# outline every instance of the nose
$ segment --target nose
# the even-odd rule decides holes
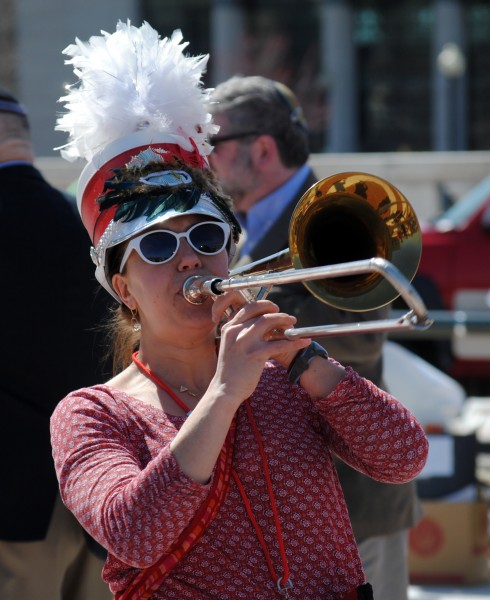
[[[188,243],[186,239],[181,238],[179,248],[176,255],[177,264],[179,270],[183,271],[198,268],[202,266],[201,255]]]

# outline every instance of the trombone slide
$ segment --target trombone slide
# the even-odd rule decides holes
[[[264,287],[344,276],[357,275],[375,272],[386,278],[404,300],[410,309],[408,313],[397,319],[366,322],[346,325],[325,325],[285,330],[284,337],[291,339],[301,337],[323,337],[346,334],[391,331],[395,329],[426,329],[432,324],[425,306],[420,296],[407,279],[395,266],[385,259],[378,257],[369,259],[338,264],[301,269],[291,269],[280,272],[266,273],[244,276],[236,276],[225,279],[195,276],[189,278],[184,282],[183,291],[184,297],[191,303],[200,304],[207,296],[216,296],[229,291]]]

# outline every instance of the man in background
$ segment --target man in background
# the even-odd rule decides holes
[[[237,264],[241,265],[258,260],[289,247],[288,233],[290,218],[299,199],[318,180],[307,163],[309,156],[308,129],[301,107],[291,90],[279,82],[257,76],[247,77],[234,77],[218,85],[213,95],[211,110],[220,130],[211,140],[214,150],[210,157],[211,164],[225,190],[233,199],[234,207],[241,219],[245,234]],[[337,466],[367,579],[373,586],[375,597],[406,600],[408,592],[408,532],[421,516],[415,482],[399,485],[378,483],[338,461]],[[352,313],[336,309],[319,301],[310,294],[301,283],[273,289],[268,298],[277,303],[282,310],[298,317],[297,327],[335,323],[342,324],[387,317],[388,308],[360,313]],[[362,375],[382,387],[382,351],[384,334],[365,334],[324,338],[316,340],[327,348],[330,355],[345,365],[350,365]]]
[[[0,302],[4,340],[0,348],[1,379],[0,384],[0,454],[3,490],[0,496],[0,599],[5,600],[108,600],[113,597],[101,579],[104,551],[87,537],[77,522],[61,502],[52,459],[48,420],[55,406],[69,391],[101,381],[103,368],[96,362],[98,340],[96,330],[99,319],[107,309],[106,298],[94,296],[93,269],[89,256],[89,243],[72,200],[49,185],[33,165],[34,159],[26,110],[9,91],[0,87],[0,239],[2,274]]]

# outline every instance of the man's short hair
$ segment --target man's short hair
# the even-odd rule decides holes
[[[237,133],[257,132],[270,135],[275,139],[282,162],[287,167],[294,167],[301,166],[308,160],[309,152],[309,136],[308,127],[301,107],[294,93],[285,84],[260,76],[234,76],[216,87],[213,94],[213,103],[210,108],[213,114],[226,114],[232,129],[229,133]]]

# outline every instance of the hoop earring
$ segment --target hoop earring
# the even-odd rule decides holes
[[[130,309],[131,313],[131,323],[133,331],[138,332],[142,331],[141,330],[141,323],[138,321],[137,316],[138,318],[138,313],[137,309]]]

